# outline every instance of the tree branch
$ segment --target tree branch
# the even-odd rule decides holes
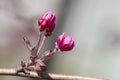
[[[106,80],[108,79],[104,79],[89,77],[76,76],[70,75],[56,74],[55,74],[43,72],[38,72],[40,73],[30,71],[30,74],[18,73],[17,74],[17,69],[0,69],[0,75],[4,75],[13,76],[28,77],[33,78],[45,79],[50,80]]]

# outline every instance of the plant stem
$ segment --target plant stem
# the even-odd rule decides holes
[[[35,56],[33,57],[37,56],[37,54],[39,47],[41,44],[41,43],[43,32],[39,32],[39,39],[35,47],[35,49],[33,53],[32,52],[32,56]]]
[[[40,73],[30,71],[30,74],[19,73],[18,74],[16,69],[7,69],[3,68],[5,69],[0,69],[0,75],[4,75],[13,76],[18,76],[22,77],[35,78],[41,79],[54,80],[109,80],[107,79],[103,79],[91,77],[87,77],[77,76],[69,75],[59,74],[55,74],[43,72],[38,72]]]
[[[37,53],[38,56],[39,54],[41,49],[45,41],[46,37],[45,34],[42,39],[41,44],[39,46]]]
[[[25,36],[24,35],[23,40],[25,45],[28,49],[30,52],[32,50],[31,43],[27,37]]]
[[[40,60],[42,61],[46,60],[50,58],[57,52],[57,48],[56,48],[51,51],[49,50],[44,53],[40,56]]]

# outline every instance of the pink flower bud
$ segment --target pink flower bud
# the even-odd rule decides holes
[[[45,30],[44,34],[47,36],[51,35],[51,34],[53,31],[55,27],[55,22],[53,25]]]
[[[52,33],[52,31],[53,31],[55,26],[52,25],[55,25],[55,18],[56,18],[54,13],[52,11],[48,11],[44,13],[42,17],[38,19],[38,24],[40,27],[40,31],[42,31],[46,30],[46,32]]]
[[[56,47],[61,51],[68,51],[73,49],[74,45],[74,41],[72,37],[70,36],[65,37],[65,33],[63,33],[63,34],[59,36],[56,43]]]

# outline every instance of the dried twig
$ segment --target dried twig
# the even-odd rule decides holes
[[[106,80],[108,79],[104,79],[89,77],[76,76],[70,75],[56,74],[55,74],[43,72],[38,72],[40,73],[30,71],[30,74],[18,73],[17,74],[17,69],[0,69],[0,75],[16,76],[24,77],[35,78],[43,79],[52,80]]]

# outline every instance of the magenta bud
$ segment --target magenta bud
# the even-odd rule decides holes
[[[40,27],[40,31],[43,31],[46,27],[46,20],[42,19],[40,19],[39,18],[38,23]]]
[[[55,22],[51,27],[47,28],[44,33],[46,36],[50,36],[53,31],[55,27]]]
[[[63,34],[59,36],[56,43],[56,47],[61,51],[68,51],[73,49],[74,45],[74,41],[72,37],[71,36],[67,36],[66,38],[65,33],[63,33]]]
[[[44,13],[42,17],[38,19],[38,24],[40,27],[40,31],[44,31],[45,29],[45,32],[52,33],[52,31],[53,31],[55,26],[52,25],[55,25],[55,19],[56,19],[55,15],[52,11],[48,11]]]

